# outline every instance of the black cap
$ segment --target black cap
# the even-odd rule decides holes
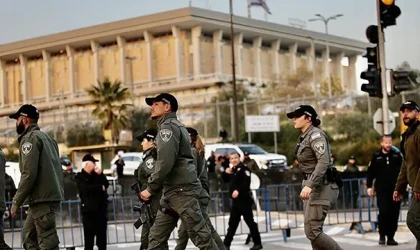
[[[157,130],[153,128],[149,128],[151,129],[148,129],[142,134],[138,136],[136,136],[136,139],[140,141],[141,141],[145,138],[149,140],[155,140],[155,139],[157,135]]]
[[[400,110],[401,111],[405,109],[414,110],[420,111],[420,109],[416,102],[415,102],[411,100],[405,102],[401,105]]]
[[[355,160],[356,159],[354,155],[352,155],[348,158],[351,159]]]
[[[244,154],[245,156],[249,156],[249,152],[246,152],[245,150]]]
[[[186,127],[187,130],[190,136],[197,136],[198,135],[198,131],[195,129],[191,127]]]
[[[99,162],[99,160],[95,159],[91,154],[87,154],[82,158],[82,162],[90,161],[93,162]]]
[[[319,118],[315,110],[312,106],[308,105],[299,105],[294,111],[287,113],[287,116],[289,119],[301,117],[301,116],[306,115],[312,118],[312,121],[314,121]]]
[[[152,106],[154,102],[160,102],[158,101],[164,102],[171,105],[172,111],[175,112],[178,110],[178,102],[176,98],[172,95],[168,93],[162,93],[154,97],[150,98],[146,98],[145,100],[147,104],[147,105]]]
[[[21,116],[23,116],[34,119],[38,119],[39,117],[39,113],[38,109],[34,106],[30,104],[25,104],[21,106],[17,112],[11,115],[9,115],[9,118],[13,119],[17,119]]]

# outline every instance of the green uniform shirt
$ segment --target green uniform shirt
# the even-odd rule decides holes
[[[19,164],[21,175],[21,179],[16,193],[13,199],[13,204],[12,211],[16,211],[25,201],[29,204],[44,202],[58,202],[64,199],[63,177],[62,168],[59,157],[59,150],[56,141],[47,134],[41,131],[37,124],[33,124],[26,129],[18,139],[20,146]]]
[[[178,121],[175,113],[168,113],[159,118],[158,119],[158,131],[156,140],[157,158],[154,173],[149,177],[147,190],[152,194],[157,194],[163,187],[163,193],[166,194],[173,190],[177,190],[181,189],[186,190],[193,190],[200,189],[201,185],[197,177],[197,173],[192,154],[189,139],[189,135],[186,129],[182,123]]]
[[[325,174],[329,166],[333,166],[331,159],[331,155],[330,146],[328,142],[326,134],[320,129],[311,125],[305,132],[300,135],[298,143],[296,147],[296,154],[299,164],[300,171],[305,174],[311,174],[310,178],[306,181],[306,186],[312,188],[323,183]]]
[[[6,176],[5,174],[6,160],[4,152],[0,149],[0,212],[4,212],[6,209],[6,199],[5,195],[6,183]]]

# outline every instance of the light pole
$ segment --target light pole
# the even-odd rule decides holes
[[[125,60],[129,61],[130,67],[130,73],[131,89],[132,95],[131,93],[132,110],[132,114],[134,117],[134,97],[135,99],[134,92],[134,85],[133,68],[133,61],[136,60],[136,57],[124,56]]]
[[[237,97],[237,88],[236,83],[235,56],[234,37],[233,16],[233,5],[232,0],[229,1],[230,9],[230,23],[231,39],[232,43],[231,44],[232,64],[232,76],[233,94],[233,98],[232,96],[233,102],[233,116],[234,129],[233,133],[235,142],[239,142],[238,118]]]
[[[326,72],[328,88],[328,93],[330,99],[332,96],[332,90],[330,74],[329,61],[330,54],[329,47],[329,40],[327,36],[326,41],[326,57],[327,63]],[[329,21],[334,20],[345,15],[341,14],[338,14],[331,16],[327,18],[320,14],[315,14],[316,18],[309,19],[308,21],[310,22],[317,21],[321,21],[324,23],[325,27],[325,32],[328,36],[328,25]]]

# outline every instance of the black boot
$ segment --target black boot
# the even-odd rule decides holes
[[[381,235],[379,241],[379,245],[385,245],[385,240],[386,242],[385,238],[386,237]]]
[[[258,250],[263,249],[263,246],[261,245],[254,245],[254,246],[249,249],[252,250]]]
[[[251,234],[248,234],[247,238],[245,242],[245,245],[248,245],[252,239]]]
[[[395,246],[399,244],[392,238],[388,238],[387,245]]]

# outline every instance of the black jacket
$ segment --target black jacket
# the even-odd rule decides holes
[[[229,185],[229,197],[232,197],[232,194],[236,189],[239,193],[238,197],[233,200],[243,201],[247,201],[251,200],[250,189],[251,176],[251,172],[248,168],[247,166],[242,163],[241,162],[238,166],[233,168],[233,172],[232,174],[228,174],[225,172],[222,173],[222,177],[225,182],[230,184]]]
[[[402,162],[402,154],[393,148],[388,154],[384,154],[381,149],[373,154],[368,169],[367,184],[367,188],[372,188],[373,180],[376,179],[375,184],[375,189],[376,193],[392,193],[394,190],[400,170]]]
[[[108,188],[109,184],[104,174],[102,173],[99,175],[94,172],[90,174],[83,170],[77,174],[75,178],[77,187],[79,191],[79,197],[81,201],[81,213],[94,213],[101,212],[106,213],[107,209],[108,197],[106,189]],[[103,186],[105,187],[105,191],[103,190]]]

